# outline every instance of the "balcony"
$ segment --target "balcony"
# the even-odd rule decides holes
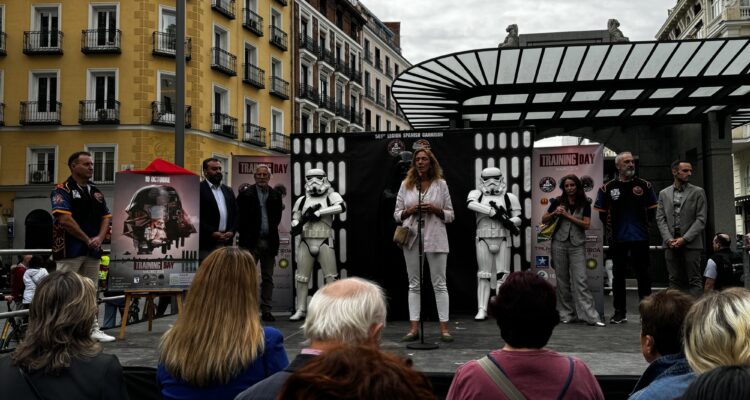
[[[20,125],[61,125],[61,102],[53,101],[46,101],[42,102],[34,101],[21,102],[20,115]]]
[[[258,125],[250,123],[244,123],[243,126],[243,133],[242,142],[246,143],[260,147],[267,147],[266,129]]]
[[[342,77],[343,79],[347,81],[349,80],[350,70],[348,66],[341,60],[339,59],[340,60],[336,60],[335,69],[335,73]]]
[[[363,113],[361,112],[356,112],[356,110],[352,107],[350,110],[350,121],[351,123],[360,127],[363,127]]]
[[[375,97],[373,88],[365,86],[365,95],[366,99],[368,99],[374,102],[375,101]]]
[[[270,34],[270,43],[282,50],[285,51],[288,49],[288,37],[287,33],[282,30],[278,27],[274,26],[269,26]]]
[[[212,49],[211,68],[218,71],[223,73],[229,76],[236,76],[236,56],[230,53],[225,50],[218,47],[213,47]]]
[[[24,32],[24,46],[23,53],[29,55],[59,55],[63,54],[63,32],[56,30],[50,31],[28,31]]]
[[[153,32],[153,46],[154,46],[152,54],[154,55],[172,57],[176,57],[176,35],[170,33],[160,32]],[[191,58],[192,43],[191,38],[186,38],[185,45],[185,57],[188,62]]]
[[[389,78],[393,79],[393,71],[389,66],[385,71],[385,75]]]
[[[382,62],[380,59],[376,59],[378,60],[375,60],[375,64],[374,65],[377,70],[382,72],[383,71]]]
[[[161,102],[155,101],[151,103],[152,113],[152,125],[169,126],[175,126],[175,116],[173,108],[173,105],[167,102]],[[185,128],[191,128],[191,106],[187,105],[185,107]]]
[[[336,106],[335,101],[326,94],[321,93],[319,97],[318,105],[320,106],[319,111],[326,111],[333,115],[335,115]]]
[[[338,102],[339,103],[336,103],[334,112],[336,117],[341,118],[347,121],[349,121],[351,116],[350,111],[351,110],[342,103]]]
[[[361,71],[357,71],[354,67],[350,68],[349,77],[351,82],[356,84],[360,86],[362,86],[362,75]]]
[[[319,100],[318,92],[316,91],[314,87],[304,84],[300,84],[298,87],[297,97],[302,100],[306,100],[316,105],[318,104]]]
[[[256,36],[261,37],[263,36],[263,18],[259,15],[251,10],[244,8],[243,11],[244,18],[243,19],[243,27],[244,27],[254,33]]]
[[[270,77],[270,94],[275,96],[284,100],[289,100],[289,82],[275,76]]]
[[[271,132],[270,136],[271,136],[270,144],[269,149],[280,152],[288,154],[290,151],[290,142],[289,137],[284,135],[283,133],[275,132]]]
[[[283,6],[287,6],[288,5],[288,1],[286,0],[277,0],[275,1]]]
[[[335,70],[335,64],[336,66],[335,58],[332,52],[324,48],[320,48],[318,60],[319,60],[319,65],[321,69],[326,69],[332,72]]]
[[[372,53],[368,50],[365,50],[365,55],[364,57],[365,61],[372,65],[373,63],[373,57]]]
[[[6,55],[6,50],[7,34],[4,32],[0,32],[0,55]]]
[[[231,139],[237,139],[237,118],[232,117],[226,114],[220,113],[211,113],[211,120],[212,122],[211,133]]]
[[[34,163],[28,165],[28,180],[29,184],[49,184],[53,182],[54,176],[54,166]]]
[[[385,96],[382,94],[377,94],[376,97],[376,103],[381,106],[384,106],[385,104]]]
[[[86,54],[117,54],[121,53],[121,30],[95,29],[91,29],[89,30],[83,30],[81,40],[81,51]]]
[[[235,19],[235,0],[212,0],[211,8],[214,10],[230,19]]]
[[[740,5],[739,7],[740,17],[746,19],[750,19],[750,6],[744,6]]]
[[[119,116],[120,112],[120,102],[115,100],[82,100],[79,104],[79,124],[119,124],[120,122]]]
[[[243,73],[243,82],[251,85],[259,89],[265,88],[265,74],[264,70],[259,68],[254,65],[245,63],[243,66],[244,75]]]
[[[314,40],[310,37],[305,35],[300,37],[300,48],[301,56],[311,61],[315,61],[318,56],[318,46]]]

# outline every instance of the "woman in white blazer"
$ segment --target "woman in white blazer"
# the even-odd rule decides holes
[[[422,233],[425,257],[429,265],[440,322],[441,340],[447,342],[454,341],[448,329],[449,311],[449,298],[446,279],[446,265],[449,247],[445,224],[454,220],[454,212],[448,187],[443,177],[442,170],[437,160],[430,150],[422,148],[414,152],[410,170],[401,185],[397,197],[394,218],[410,230],[409,238],[403,249],[409,283],[408,301],[411,326],[409,331],[401,341],[413,341],[419,338],[418,327],[421,305],[420,299],[419,250],[417,233],[420,209],[423,218]]]

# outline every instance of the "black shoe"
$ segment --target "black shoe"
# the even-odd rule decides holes
[[[619,324],[627,322],[627,317],[625,313],[623,312],[617,312],[611,317],[610,322],[612,324]]]
[[[266,322],[272,322],[276,321],[275,317],[273,316],[271,312],[265,311],[267,312],[262,312],[261,319]]]

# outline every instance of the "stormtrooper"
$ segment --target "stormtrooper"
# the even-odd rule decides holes
[[[506,184],[501,171],[497,168],[484,168],[481,173],[477,189],[470,192],[467,199],[467,208],[476,213],[476,248],[478,268],[478,289],[477,293],[478,301],[478,311],[474,320],[483,320],[487,318],[487,308],[490,292],[491,271],[494,267],[498,277],[497,288],[501,286],[510,270],[511,248],[512,236],[519,234],[521,207],[519,200],[514,194],[506,192]]]
[[[306,316],[308,289],[308,283],[311,277],[314,263],[317,259],[323,271],[326,284],[333,281],[337,278],[336,254],[334,249],[332,225],[335,215],[344,212],[346,208],[345,203],[341,195],[332,189],[325,172],[321,169],[309,169],[305,176],[306,181],[305,186],[306,194],[298,199],[293,207],[292,224],[292,236],[300,235],[296,253],[297,269],[295,276],[297,295],[296,311],[289,319],[293,321],[300,320]]]

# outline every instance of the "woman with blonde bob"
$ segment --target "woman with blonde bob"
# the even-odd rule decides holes
[[[741,365],[750,363],[750,296],[750,291],[744,288],[730,288],[720,292],[714,292],[705,296],[695,303],[686,316],[684,328],[684,341],[685,353],[687,360],[694,372],[700,374],[723,365]]]
[[[157,376],[164,399],[234,399],[236,395],[266,377],[285,368],[288,363],[281,332],[273,327],[262,327],[259,312],[258,270],[250,253],[245,250],[233,247],[223,247],[212,252],[202,263],[187,294],[185,311],[180,313],[174,326],[162,336]]]
[[[71,271],[53,273],[41,280],[37,288],[29,312],[29,323],[25,338],[12,356],[0,359],[0,390],[16,400],[65,398],[70,399],[128,399],[121,366],[116,356],[101,353],[101,346],[90,336],[97,312],[96,289],[92,281]]]

